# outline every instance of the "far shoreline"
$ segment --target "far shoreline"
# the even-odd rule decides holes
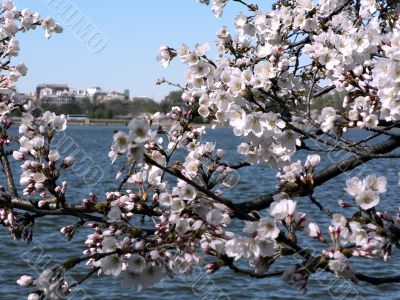
[[[94,119],[89,118],[79,119],[67,119],[67,125],[70,126],[89,126],[87,127],[94,126],[128,126],[129,122],[135,117],[128,119]],[[163,121],[154,121],[151,126],[161,126],[170,127],[177,124],[175,120],[167,120]],[[200,127],[204,126],[208,128],[215,126],[219,128],[223,128],[224,126],[219,124],[203,123],[192,123],[189,127]],[[21,124],[21,118],[17,117],[13,117],[12,120],[15,125]]]

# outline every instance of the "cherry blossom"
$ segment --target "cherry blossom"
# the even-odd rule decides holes
[[[78,203],[73,203],[64,172],[76,164],[78,159],[55,147],[54,139],[67,129],[67,117],[50,112],[34,113],[35,104],[22,99],[15,90],[15,82],[28,73],[27,65],[12,62],[21,49],[16,35],[43,27],[46,38],[63,31],[53,18],[43,18],[27,9],[18,12],[12,0],[4,0],[0,34],[3,59],[0,87],[12,91],[0,100],[0,156],[6,179],[0,199],[0,222],[7,227],[12,237],[30,242],[33,238],[34,220],[48,215],[67,216],[76,219],[76,223],[62,225],[61,234],[70,241],[82,227],[88,227],[90,232],[82,245],[82,255],[45,270],[35,278],[25,275],[16,280],[21,287],[33,288],[27,299],[59,299],[67,297],[76,286],[69,283],[67,274],[78,264],[87,264],[88,274],[81,283],[96,274],[120,281],[122,287],[140,290],[159,284],[166,275],[182,274],[190,275],[196,265],[204,266],[210,274],[225,268],[254,277],[276,276],[268,268],[284,257],[298,256],[286,269],[276,273],[306,293],[308,278],[321,271],[353,281],[386,282],[388,277],[362,276],[350,268],[353,257],[388,260],[399,244],[400,215],[397,209],[381,210],[389,189],[388,180],[371,172],[361,179],[349,173],[368,160],[397,158],[399,109],[400,42],[399,5],[393,1],[362,0],[358,1],[277,1],[270,11],[263,11],[257,5],[240,1],[218,0],[200,2],[211,6],[212,12],[220,18],[225,7],[233,2],[246,8],[236,15],[231,27],[223,26],[217,31],[216,58],[208,43],[173,47],[161,45],[157,59],[164,68],[176,60],[185,65],[184,84],[173,84],[164,79],[157,82],[171,84],[182,89],[182,102],[166,114],[172,126],[155,125],[161,115],[140,115],[110,138],[109,162],[121,167],[116,174],[111,174],[119,183],[102,195],[92,192]],[[219,126],[228,127],[238,140],[234,150],[242,161],[231,161],[232,154],[223,141],[209,142],[206,134]],[[332,193],[320,200],[317,191],[340,174],[347,176],[346,182],[338,180],[337,191],[345,190],[347,199],[338,201],[340,205],[330,211],[324,205],[337,202]],[[275,184],[260,175],[243,190],[242,174],[251,174],[254,168],[270,167],[276,170]],[[326,105],[317,110],[316,103],[331,93],[340,97],[340,106]],[[270,193],[249,200],[251,184],[270,188]],[[21,117],[18,134],[11,133],[12,117],[17,112]],[[20,167],[21,176],[14,176],[9,160],[15,160]],[[193,121],[200,115],[210,126],[194,126]],[[319,245],[313,252],[308,249],[311,240]],[[352,132],[365,132],[364,138],[353,137]],[[315,214],[300,211],[306,204]],[[230,192],[239,186],[240,190],[234,198]],[[400,281],[399,277],[391,276],[389,281]],[[248,167],[248,173],[240,171]]]

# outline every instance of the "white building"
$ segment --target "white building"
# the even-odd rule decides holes
[[[123,101],[130,97],[127,94],[127,90],[123,93],[118,92],[114,91],[110,92],[106,92],[99,87],[92,87],[84,89],[71,89],[66,85],[47,84],[43,84],[36,87],[36,99],[48,104],[56,104],[56,105],[68,103],[72,101],[82,101],[88,99],[93,102],[101,102],[115,100]]]

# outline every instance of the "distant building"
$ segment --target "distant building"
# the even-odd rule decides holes
[[[125,99],[128,100],[129,100],[130,96],[130,90],[129,89],[125,89],[123,94],[125,95]]]
[[[92,88],[87,88],[86,90],[89,96],[93,98],[96,94],[102,94],[104,93],[102,89],[99,87],[90,87]]]
[[[40,84],[42,85],[38,85],[36,89],[36,99],[37,101],[41,100],[42,97],[46,96],[56,95],[60,93],[67,93],[69,92],[69,88],[68,85],[64,84]]]
[[[91,88],[87,88],[86,91],[87,95],[92,102],[95,101],[100,101],[100,99],[106,95],[107,95],[107,92],[103,91],[100,87],[89,87]]]
[[[114,101],[112,100],[122,101],[126,100],[126,95],[122,93],[115,91],[113,91],[109,93],[103,99],[103,101]]]
[[[79,102],[87,99],[93,102],[101,102],[117,100],[118,101],[123,101],[129,99],[129,90],[126,90],[122,93],[116,91],[108,92],[103,90],[99,87],[92,87],[84,89],[70,89],[67,85],[61,84],[42,84],[36,87],[36,100],[48,104],[52,104],[59,105],[69,103],[73,101]]]
[[[75,100],[79,102],[87,99],[90,100],[91,100],[91,97],[87,91],[87,89],[73,89],[72,91],[71,89],[69,93],[75,98]]]

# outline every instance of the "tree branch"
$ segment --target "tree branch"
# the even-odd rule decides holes
[[[40,216],[53,215],[65,215],[77,217],[87,220],[93,221],[101,223],[105,223],[106,219],[103,217],[91,215],[90,213],[100,213],[99,211],[92,209],[87,209],[79,205],[74,205],[62,208],[50,209],[44,209],[36,207],[33,203],[23,200],[19,198],[14,198],[10,200],[12,201],[8,201],[4,199],[0,199],[0,207],[5,207],[12,208],[34,213]]]
[[[376,145],[365,148],[368,154],[363,156],[359,155],[353,155],[337,163],[333,163],[325,168],[325,169],[313,175],[314,183],[314,187],[319,186],[333,178],[345,172],[349,171],[366,162],[374,158],[374,157],[370,155],[388,153],[400,147],[400,139],[396,138],[391,138]],[[248,213],[254,210],[261,210],[269,207],[273,201],[272,197],[280,192],[279,190],[274,192],[267,194],[252,200],[236,204],[236,207],[241,210]]]
[[[389,276],[381,277],[374,277],[366,275],[359,273],[357,273],[355,274],[358,280],[364,281],[374,285],[378,285],[386,283],[396,283],[400,282],[400,275]]]
[[[7,187],[9,192],[12,197],[18,197],[17,189],[16,189],[14,181],[12,172],[8,158],[4,150],[4,148],[2,144],[0,147],[0,154],[1,162],[3,166],[4,171],[7,183]]]
[[[225,198],[219,197],[213,192],[207,189],[199,184],[188,178],[181,173],[171,169],[163,166],[158,163],[149,156],[145,154],[145,161],[149,164],[157,167],[169,174],[174,176],[184,181],[211,198],[216,201],[225,205],[229,208],[232,209],[235,215],[236,216],[244,220],[255,220],[255,218],[251,216],[237,208],[237,206],[231,201]]]

